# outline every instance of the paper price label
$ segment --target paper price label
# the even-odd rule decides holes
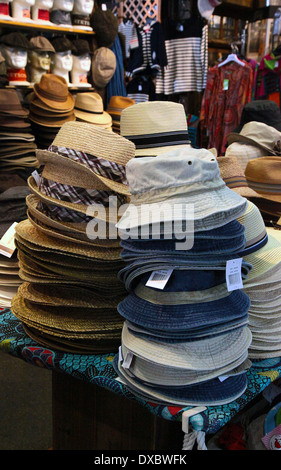
[[[223,82],[223,90],[228,90],[229,86],[229,79],[224,79]]]
[[[122,364],[122,367],[126,369],[128,369],[129,368],[133,358],[133,353],[130,351],[129,350],[126,354],[125,358]]]
[[[14,239],[15,229],[17,222],[14,222],[5,233],[2,237],[0,241],[0,254],[9,258],[11,257],[15,249]]]
[[[32,175],[38,187],[40,184],[40,176],[38,172],[36,171],[38,170],[34,170],[32,173]]]
[[[151,287],[158,289],[163,290],[171,275],[173,271],[172,267],[171,269],[166,269],[155,271],[153,271],[146,284],[146,286]]]
[[[242,258],[238,258],[231,260],[227,261],[226,266],[226,280],[228,291],[232,291],[243,288],[243,285],[241,272],[242,262]]]

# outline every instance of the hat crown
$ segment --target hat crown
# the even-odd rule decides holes
[[[135,104],[136,104],[134,99],[128,97],[118,96],[112,96],[109,101],[108,108],[110,111],[110,108],[120,108],[120,110],[122,110],[126,108]]]
[[[281,172],[280,163],[280,157],[268,156],[263,157],[256,158],[249,161],[245,170],[245,174],[247,179],[249,180],[267,184],[267,185],[274,184],[280,185]]]
[[[147,157],[132,159],[126,166],[126,174],[130,189],[132,194],[144,193],[153,190],[160,190],[185,185],[188,191],[190,186],[194,183],[202,183],[212,181],[216,178],[221,178],[217,161],[212,153],[205,149],[197,149],[187,148],[173,151],[153,157]]]
[[[99,113],[103,113],[103,103],[102,99],[100,95],[96,93],[78,93],[76,97],[75,104],[75,108],[78,108],[87,112]]]
[[[256,121],[252,121],[245,124],[241,130],[240,135],[241,135],[258,142],[258,143],[273,149],[277,141],[281,140],[281,133],[273,127],[261,122]]]
[[[5,109],[17,108],[20,109],[22,108],[17,92],[13,89],[3,89],[1,90],[0,91],[0,108]]]
[[[125,165],[130,159],[134,157],[135,151],[135,146],[128,140],[106,129],[100,128],[88,123],[76,121],[72,121],[62,125],[54,140],[52,145],[59,147],[64,147],[89,154],[94,156],[100,158]]]
[[[40,50],[54,53],[55,51],[54,47],[52,45],[48,39],[43,36],[37,36],[30,39],[30,43],[33,50]]]
[[[121,114],[120,128],[120,132],[124,137],[142,135],[151,135],[161,133],[181,131],[187,131],[188,128],[186,116],[183,105],[178,103],[157,101],[152,102],[138,103],[123,110]]]
[[[68,92],[68,86],[66,81],[63,77],[53,74],[43,74],[39,83],[37,89],[40,94],[40,92],[46,93],[51,97],[67,98]]]

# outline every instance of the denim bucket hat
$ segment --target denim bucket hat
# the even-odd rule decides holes
[[[151,329],[175,331],[175,332],[184,330],[191,331],[194,329],[223,324],[245,316],[250,306],[250,298],[241,290],[237,290],[230,292],[227,289],[226,284],[222,284],[206,288],[206,280],[201,272],[202,279],[200,284],[200,276],[197,276],[198,280],[198,290],[190,291],[189,277],[178,271],[172,273],[171,277],[163,290],[159,290],[145,286],[150,275],[144,276],[134,291],[118,304],[118,312],[126,319],[138,325]],[[200,289],[200,287],[205,284],[205,288]]]
[[[135,355],[122,344],[121,349],[122,358],[127,358],[130,354],[131,359],[127,369],[131,376],[141,380],[151,386],[172,387],[183,387],[192,384],[204,382],[213,378],[223,376],[231,376],[236,375],[246,370],[251,366],[251,362],[248,358],[248,353],[247,351],[234,361],[219,369],[213,370],[201,371],[181,369],[174,368],[173,366],[165,366],[158,364],[156,365]]]
[[[250,346],[252,338],[251,332],[247,326],[227,333],[221,336],[205,339],[199,339],[198,341],[183,343],[175,343],[171,344],[158,342],[151,340],[145,340],[134,335],[128,328],[126,320],[123,325],[121,343],[136,355],[157,364],[161,364],[167,366],[172,364],[175,368],[199,370],[205,370],[218,369],[232,362],[242,355]]]
[[[247,200],[228,188],[221,177],[217,161],[212,152],[205,149],[197,149],[187,148],[183,150],[177,150],[153,157],[135,158],[126,164],[126,174],[131,194],[131,202],[116,226],[120,231],[125,233],[137,231],[139,227],[151,224],[156,225],[160,223],[180,222],[184,220],[192,220],[195,231],[204,230],[210,230],[224,225],[242,215],[246,208]],[[192,212],[188,205],[192,206]]]
[[[240,374],[236,376],[229,377],[225,380],[221,381],[217,378],[212,379],[200,384],[193,384],[184,388],[167,389],[151,387],[141,384],[135,380],[126,373],[126,369],[122,368],[117,356],[115,356],[113,363],[116,372],[125,383],[131,392],[146,400],[161,404],[184,406],[193,405],[195,406],[200,405],[211,406],[227,404],[241,396],[245,391],[247,387],[247,377],[246,372]]]

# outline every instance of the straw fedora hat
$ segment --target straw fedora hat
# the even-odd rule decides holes
[[[259,196],[254,190],[249,187],[243,170],[241,166],[237,157],[221,156],[217,158],[220,172],[222,178],[225,182],[228,187],[234,191],[247,199],[259,197]]]
[[[42,125],[46,127],[55,128],[62,126],[65,122],[74,121],[75,121],[75,116],[73,112],[67,116],[63,117],[55,117],[57,116],[51,117],[45,117],[41,115],[34,113],[34,111],[30,110],[29,119],[37,124]]]
[[[74,110],[75,116],[81,120],[87,122],[106,128],[110,128],[112,124],[112,118],[108,113],[104,111],[103,102],[101,96],[97,93],[78,93],[76,96]]]
[[[176,149],[190,147],[190,142],[188,136],[188,129],[186,115],[182,104],[166,101],[154,101],[152,102],[139,103],[124,109],[121,113],[120,130],[120,134],[135,144],[136,148],[136,156],[154,156],[171,151]]]
[[[268,155],[280,155],[280,150],[281,132],[274,128],[264,123],[255,121],[252,121],[245,124],[241,130],[240,133],[232,132],[228,134],[227,139],[228,144],[232,144],[234,142],[242,142],[257,146],[267,152]]]
[[[249,161],[246,168],[245,173],[249,186],[259,194],[259,196],[273,201],[281,204],[281,176],[280,157],[274,156],[267,156],[263,157]]]
[[[128,107],[133,105],[136,104],[134,99],[128,97],[118,96],[112,96],[110,99],[106,110],[110,115],[112,119],[112,125],[113,131],[120,133],[120,126],[121,112]]]
[[[106,190],[126,195],[130,194],[126,179],[125,168],[127,162],[135,156],[135,147],[130,141],[106,129],[99,128],[88,123],[75,121],[66,123],[62,126],[55,138],[49,150],[37,150],[36,155],[41,164],[44,165],[42,176],[53,181],[89,189]],[[87,162],[81,162],[81,153],[85,154]],[[67,149],[62,154],[61,148]]]
[[[44,103],[51,108],[55,108],[61,110],[68,110],[74,107],[74,98],[68,90],[68,85],[66,81],[63,77],[53,74],[43,74],[39,83],[34,84],[34,92],[39,99]]]

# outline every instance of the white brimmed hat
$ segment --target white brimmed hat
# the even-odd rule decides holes
[[[217,161],[212,152],[205,149],[196,149],[188,148],[175,150],[155,157],[133,158],[126,166],[126,176],[129,184],[131,195],[131,202],[116,226],[121,231],[134,230],[138,227],[174,221],[175,222],[187,220],[189,205],[194,209],[194,213],[190,214],[194,223],[194,230],[208,230],[221,226],[242,215],[246,208],[247,200],[227,187],[221,177]]]
[[[154,156],[180,148],[190,147],[186,114],[182,104],[166,101],[150,101],[152,102],[139,103],[122,110],[120,124],[120,134],[135,144],[136,148],[136,156]]]
[[[245,171],[247,165],[250,160],[265,156],[266,156],[268,152],[256,146],[247,143],[241,142],[233,142],[226,148],[225,157],[233,157],[237,158],[241,167]]]

